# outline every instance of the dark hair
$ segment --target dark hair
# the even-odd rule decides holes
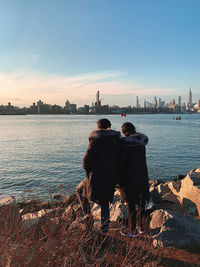
[[[97,122],[98,128],[102,129],[106,129],[111,127],[111,123],[108,119],[104,118],[102,119],[101,119],[98,121]]]
[[[122,126],[122,133],[126,136],[128,136],[136,133],[135,127],[132,123],[128,122],[125,122]]]

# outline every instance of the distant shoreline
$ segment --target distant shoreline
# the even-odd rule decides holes
[[[87,116],[96,115],[106,115],[104,116],[111,115],[121,115],[121,113],[91,113],[93,114],[87,113],[75,113],[69,114],[53,113],[49,113],[35,114],[28,113],[24,114],[0,114],[0,116],[18,116],[35,115],[39,116],[42,115],[61,115],[65,116],[68,115],[72,116],[77,115],[89,115]],[[162,115],[181,115],[190,114],[188,115],[195,114],[200,114],[200,112],[192,113],[167,113],[162,112],[160,113],[156,113],[152,112],[144,113],[140,112],[142,113],[127,113],[125,114],[126,116],[131,115]]]

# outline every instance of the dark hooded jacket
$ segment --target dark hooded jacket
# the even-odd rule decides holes
[[[113,130],[97,130],[92,132],[89,136],[89,145],[87,150],[83,159],[83,167],[86,171],[87,177],[84,181],[85,185],[83,191],[83,196],[90,200],[101,204],[109,201],[111,202],[113,198],[115,185],[119,182],[119,146],[120,132]]]
[[[139,133],[138,134],[127,136],[129,137],[122,137],[120,140],[120,180],[119,185],[120,183],[121,199],[123,201],[134,202],[138,204],[145,201],[149,201],[149,189],[148,174],[146,160],[146,155],[145,146],[148,142],[148,137],[143,134]]]

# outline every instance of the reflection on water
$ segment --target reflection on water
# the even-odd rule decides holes
[[[0,172],[1,182],[0,187],[0,191],[18,196],[25,193],[36,196],[45,195],[58,192],[60,184],[71,186],[74,188],[85,175],[82,166],[82,159],[88,144],[88,135],[92,130],[96,128],[96,121],[103,116],[87,115],[29,115],[27,116],[0,116],[0,159],[1,157]],[[178,121],[173,119],[175,115],[169,114],[163,115],[129,115],[125,118],[118,115],[113,115],[105,116],[111,120],[113,129],[119,130],[123,122],[130,121],[135,125],[137,130],[146,134],[149,138],[149,143],[147,147],[147,161],[150,178],[157,179],[167,179],[175,177],[178,173],[185,174],[189,169],[200,167],[200,114],[186,114],[182,115],[182,120]]]

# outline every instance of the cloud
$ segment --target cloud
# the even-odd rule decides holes
[[[120,105],[120,96],[127,96],[127,100],[129,100],[131,95],[147,95],[166,94],[174,91],[168,88],[155,88],[139,85],[131,81],[127,81],[123,78],[127,75],[125,73],[114,71],[107,71],[99,73],[91,73],[83,75],[73,76],[69,77],[65,76],[43,74],[38,72],[26,71],[14,71],[9,73],[0,72],[0,82],[1,86],[0,93],[0,101],[15,101],[14,105],[28,105],[40,99],[47,103],[63,105],[67,99],[79,105],[90,104],[95,98],[96,91],[99,90],[101,94],[106,101],[106,94],[110,102],[110,96],[115,96],[115,101],[119,100],[116,104]],[[131,103],[127,102],[127,106]]]

